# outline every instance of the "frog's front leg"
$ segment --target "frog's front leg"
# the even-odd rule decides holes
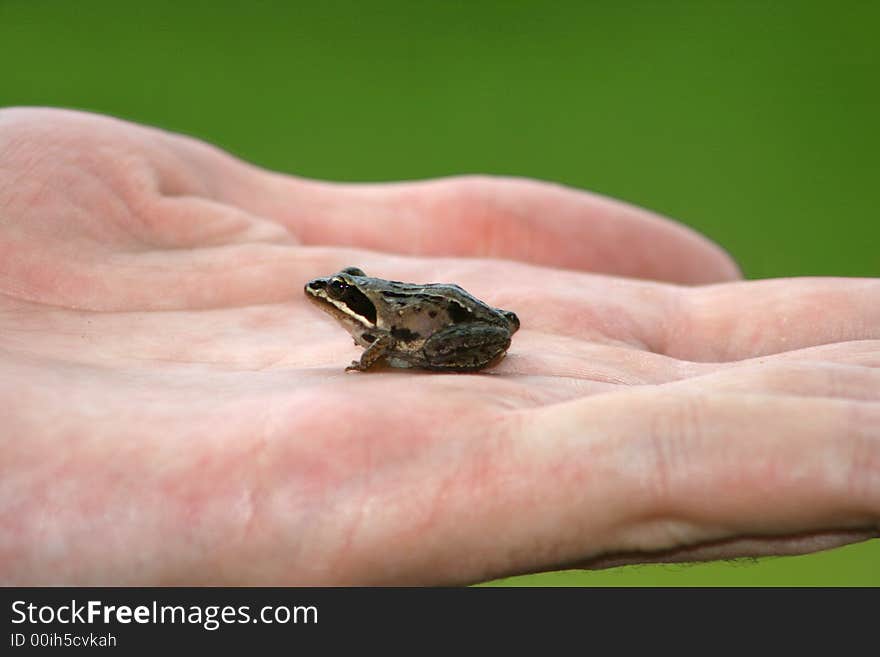
[[[363,352],[359,361],[352,361],[351,365],[347,367],[345,371],[366,371],[384,356],[395,340],[389,335],[383,335],[378,338]]]
[[[422,350],[429,369],[460,371],[471,371],[481,369],[489,365],[505,353],[511,342],[511,333],[509,329],[490,323],[475,322],[451,326],[433,335],[426,342]]]

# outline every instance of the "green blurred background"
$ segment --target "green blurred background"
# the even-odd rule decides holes
[[[201,137],[263,166],[315,178],[356,181],[411,179],[472,172],[522,175],[556,181],[618,197],[681,220],[716,240],[733,254],[750,278],[804,275],[877,276],[880,271],[880,222],[876,208],[880,179],[880,2],[480,2],[234,1],[0,0],[0,105],[52,105],[93,110]],[[592,573],[570,571],[501,580],[502,585],[880,585],[880,540],[815,555],[696,565],[627,567]]]

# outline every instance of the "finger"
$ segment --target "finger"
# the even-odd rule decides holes
[[[492,490],[492,518],[483,520],[499,550],[515,563],[496,563],[497,572],[544,569],[620,553],[654,552],[746,537],[777,537],[832,530],[863,530],[880,525],[880,404],[822,399],[774,398],[758,395],[657,395],[647,389],[594,397],[518,414],[513,425],[517,439],[492,466],[500,478],[482,484]]]
[[[817,346],[773,355],[769,357],[760,357],[740,362],[747,363],[772,362],[831,362],[841,364],[874,368],[880,368],[880,340],[858,340]],[[736,366],[736,364],[724,363],[720,366]],[[693,364],[704,368],[705,364]]]
[[[837,342],[880,339],[880,279],[801,278],[744,282],[682,290],[680,306],[671,312],[666,333],[666,343],[663,353],[678,358],[700,361],[724,361],[739,360]]]
[[[405,183],[343,185],[273,174],[243,164],[188,138],[177,142],[174,146],[199,162],[200,171],[211,171],[218,180],[236,180],[216,187],[221,199],[257,215],[273,218],[286,226],[302,243],[366,248],[409,255],[487,257],[512,259],[532,263],[689,284],[739,280],[740,271],[729,255],[712,242],[683,225],[640,208],[596,194],[535,180],[479,176],[469,176]]]
[[[468,176],[407,183],[360,185],[342,185],[275,177],[264,177],[263,184],[248,195],[239,195],[229,200],[257,214],[272,217],[288,226],[304,243],[356,246],[411,255],[493,257],[568,268],[692,284],[739,279],[739,272],[732,259],[715,244],[682,225],[626,203],[558,185],[533,180]]]
[[[818,397],[870,401],[880,401],[880,370],[854,365],[824,362],[806,362],[791,361],[735,366],[712,373],[669,384],[663,387],[673,390],[709,390],[713,393],[753,393],[805,397]]]

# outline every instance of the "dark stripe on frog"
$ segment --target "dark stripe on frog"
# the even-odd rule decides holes
[[[352,312],[364,318],[372,324],[376,324],[377,313],[374,304],[361,292],[356,288],[352,286],[348,286],[340,301],[344,303]]]
[[[459,323],[473,320],[473,315],[470,310],[451,300],[448,305],[448,310],[450,318],[454,323]]]
[[[414,332],[409,329],[395,326],[392,326],[391,331],[391,335],[396,339],[406,342],[411,342],[417,340],[421,337],[419,333]]]
[[[372,334],[366,333],[362,333],[361,337],[364,341],[371,342],[369,343],[375,342],[376,338]]]

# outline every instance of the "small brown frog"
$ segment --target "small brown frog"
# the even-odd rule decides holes
[[[495,363],[504,356],[520,323],[515,313],[491,307],[454,284],[412,284],[369,277],[360,268],[350,267],[330,276],[313,279],[305,285],[305,294],[323,310],[336,318],[353,337],[355,344],[366,348],[359,361],[354,361],[345,370],[365,371],[384,357],[392,367],[411,367],[447,371],[476,371]]]

